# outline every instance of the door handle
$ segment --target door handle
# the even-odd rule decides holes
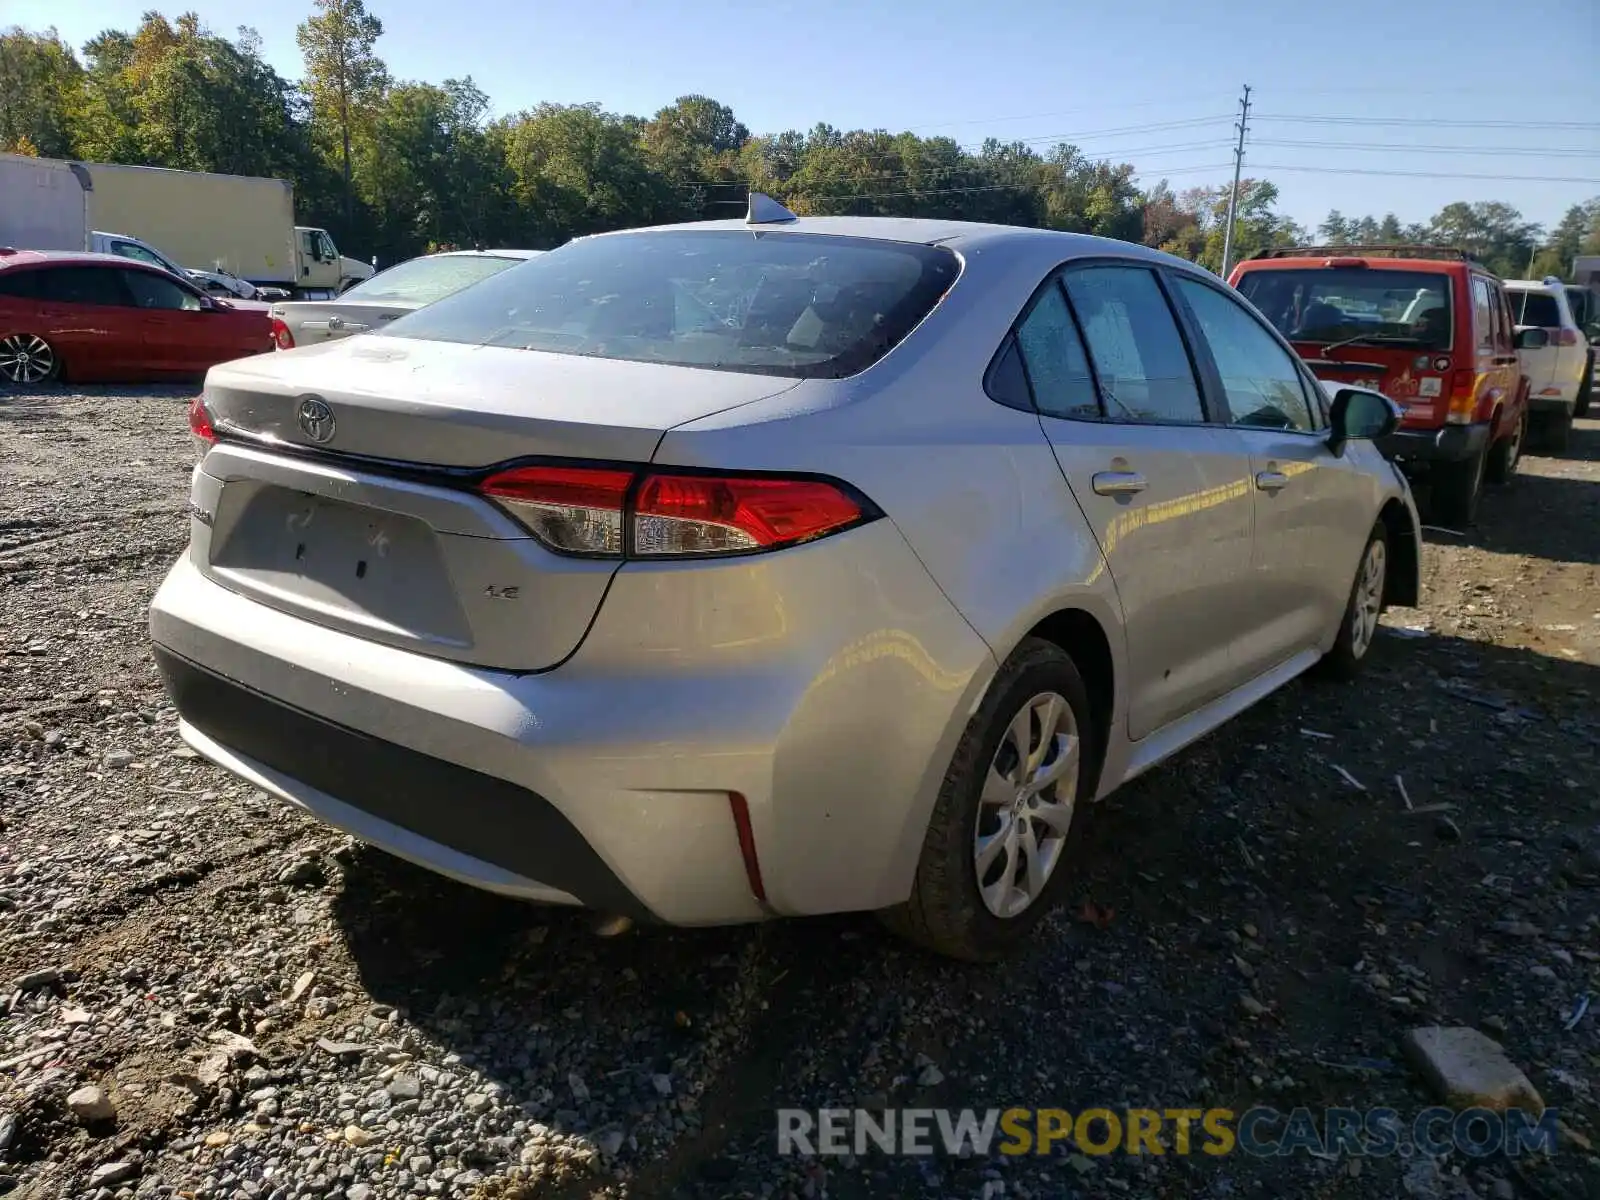
[[[1104,496],[1133,495],[1146,489],[1147,483],[1143,476],[1133,472],[1104,472],[1095,474],[1092,478],[1092,488],[1096,494]]]
[[[1264,471],[1256,474],[1255,481],[1258,489],[1270,492],[1276,492],[1288,486],[1289,480],[1288,476],[1279,471]]]

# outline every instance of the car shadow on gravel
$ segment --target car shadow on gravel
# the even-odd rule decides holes
[[[706,931],[644,930],[602,941],[583,915],[524,906],[454,885],[366,849],[352,856],[333,910],[372,997],[404,1008],[423,1032],[497,1082],[531,1119],[560,1130],[622,1132],[632,1195],[701,1196],[817,1183],[818,1166],[775,1157],[775,1107],[1084,1105],[1389,1106],[1412,1113],[1431,1102],[1400,1063],[1398,1036],[1415,1024],[1464,1024],[1490,1028],[1576,1125],[1595,1133],[1600,1113],[1559,1081],[1580,1044],[1600,1053],[1593,1026],[1582,1044],[1560,1028],[1587,970],[1569,951],[1600,937],[1596,779],[1600,777],[1600,667],[1448,636],[1384,636],[1363,679],[1351,687],[1301,680],[1120,792],[1087,821],[1061,906],[1023,957],[992,969],[945,962],[898,943],[863,916]],[[1282,1159],[1150,1163],[1099,1158],[1095,1176],[1146,1195],[1200,1195],[1266,1180],[1280,1195],[1305,1195],[1327,1163],[1297,1155]],[[938,1175],[947,1194],[979,1194],[996,1162],[873,1158],[822,1172],[831,1197],[915,1194]],[[1339,1195],[1397,1195],[1399,1163],[1378,1161]],[[1034,1195],[1061,1192],[1060,1157],[1029,1164]]]

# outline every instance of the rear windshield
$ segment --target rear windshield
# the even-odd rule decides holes
[[[928,314],[959,274],[959,259],[946,248],[869,239],[779,232],[673,230],[610,235],[575,241],[394,322],[385,336],[500,346],[578,355],[803,378],[853,375],[880,359]]]
[[[1327,342],[1356,338],[1371,343],[1449,349],[1452,335],[1452,315],[1448,277],[1442,274],[1366,268],[1334,267],[1330,268],[1266,269],[1247,271],[1241,278],[1237,289],[1269,318],[1281,333],[1293,340]]]
[[[516,265],[520,259],[487,255],[444,255],[413,259],[385,270],[347,290],[342,296],[373,302],[412,302],[420,305],[429,304]]]
[[[1512,308],[1515,324],[1522,326],[1537,326],[1551,329],[1560,328],[1562,324],[1559,305],[1552,295],[1542,292],[1509,291],[1508,295]]]

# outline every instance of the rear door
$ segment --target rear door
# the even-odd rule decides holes
[[[1232,647],[1246,620],[1252,529],[1248,450],[1238,432],[1209,421],[1190,356],[1158,274],[1144,266],[1114,261],[1071,268],[1042,289],[1015,333],[1020,369],[1025,372],[1058,464],[1104,553],[1124,611],[1129,671],[1128,736],[1139,740],[1243,682]]]
[[[1250,449],[1255,528],[1247,602],[1249,618],[1237,642],[1238,659],[1252,677],[1320,645],[1339,625],[1377,509],[1377,492],[1360,447],[1336,458],[1327,446],[1325,423],[1315,385],[1285,345],[1253,314],[1222,290],[1190,275],[1177,276],[1174,288],[1198,333],[1196,341],[1206,352],[1201,365],[1224,400],[1232,426]]]
[[[41,315],[70,378],[128,378],[144,374],[147,367],[136,314],[121,281],[121,272],[113,266],[63,265],[40,270]]]

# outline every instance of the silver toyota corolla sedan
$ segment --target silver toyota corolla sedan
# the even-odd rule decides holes
[[[1225,285],[1190,263],[1135,245],[1046,231],[929,220],[803,218],[757,196],[748,219],[588,236],[360,337],[214,367],[189,417],[202,456],[193,474],[191,544],[154,598],[149,629],[188,744],[240,777],[395,855],[504,894],[688,926],[862,909],[947,955],[995,959],[1035,926],[1067,880],[1075,813],[1317,664],[1348,675],[1368,656],[1384,605],[1417,602],[1420,533],[1407,483],[1379,451],[1398,414],[1382,395],[1349,389],[1330,398],[1267,322]]]

